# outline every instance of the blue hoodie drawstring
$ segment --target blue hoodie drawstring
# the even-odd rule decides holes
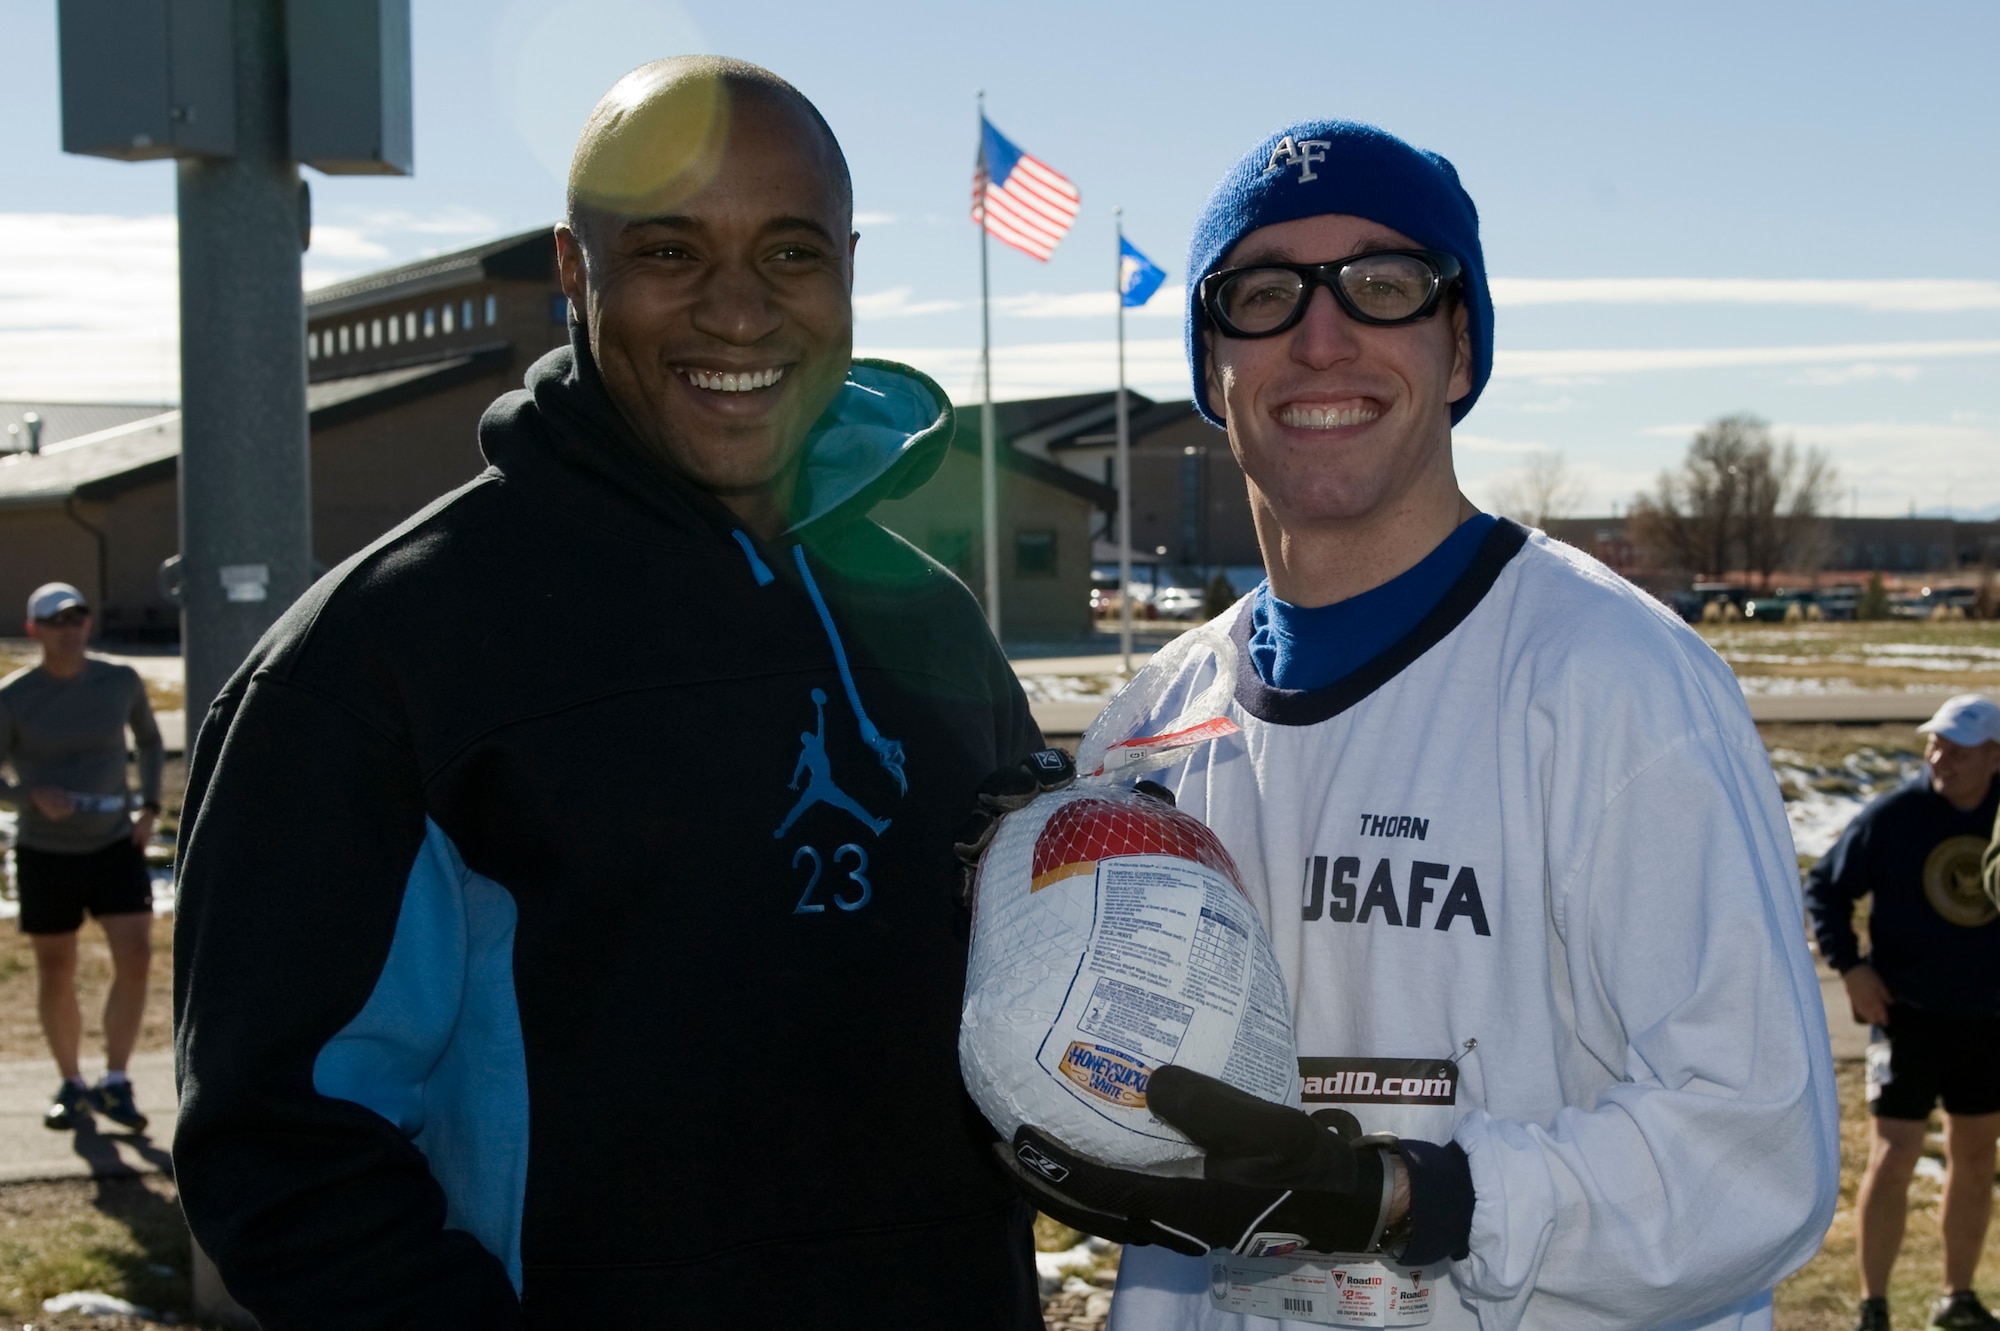
[[[867,714],[858,693],[843,644],[826,603],[809,569],[802,545],[793,545],[793,555],[804,585],[814,605],[829,642],[844,689],[864,741],[876,754],[881,765],[895,781],[900,793],[907,794],[907,781],[904,771],[905,757],[902,743],[882,735]],[[758,554],[751,539],[740,529],[731,533],[745,555],[756,585],[762,587],[774,582],[774,575]]]
[[[805,587],[816,609],[832,649],[839,674],[865,743],[875,752],[881,765],[896,782],[900,793],[907,794],[907,783],[904,771],[904,750],[900,742],[883,736],[867,715],[860,699],[842,642],[829,610],[808,567],[803,546],[794,544],[793,555]]]
[[[741,548],[748,561],[755,584],[759,587],[769,586],[774,580],[774,575],[758,554],[751,540],[741,529],[733,531],[732,535]]]

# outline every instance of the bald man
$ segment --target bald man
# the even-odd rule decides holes
[[[954,428],[944,392],[912,369],[851,358],[852,192],[840,147],[813,106],[772,73],[706,58],[646,65],[606,94],[579,141],[557,248],[572,337],[487,412],[479,433],[490,468],[332,572],[275,627],[214,704],[192,760],[175,960],[182,1115],[174,1149],[185,1211],[233,1293],[269,1327],[880,1326],[887,1277],[921,1252],[922,1279],[897,1283],[893,1317],[909,1326],[1039,1328],[1027,1206],[1013,1200],[955,1070],[965,939],[950,833],[981,776],[1040,747],[1024,698],[965,587],[866,515],[935,472]]]

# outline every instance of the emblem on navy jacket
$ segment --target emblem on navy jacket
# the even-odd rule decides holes
[[[1416,860],[1400,866],[1387,857],[1379,859],[1363,885],[1363,860],[1356,856],[1311,856],[1306,859],[1302,892],[1302,920],[1417,928],[1427,927],[1448,933],[1462,921],[1478,936],[1490,936],[1490,926],[1475,868]],[[1427,913],[1433,902],[1437,907],[1434,915]]]
[[[1925,859],[1922,878],[1926,898],[1934,910],[1947,921],[1961,927],[1981,927],[2000,917],[2000,912],[1986,894],[1982,884],[1981,860],[1987,845],[1986,838],[1965,835],[1947,838],[1936,845]]]

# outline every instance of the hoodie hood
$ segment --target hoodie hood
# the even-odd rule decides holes
[[[913,368],[890,361],[858,357],[837,394],[810,430],[803,451],[792,535],[860,519],[879,502],[913,493],[935,474],[951,445],[956,420],[948,398],[934,381]],[[580,326],[572,325],[570,345],[548,352],[527,370],[524,389],[501,396],[482,418],[479,435],[486,460],[504,472],[519,471],[530,439],[562,460],[598,473],[634,500],[681,525],[692,521],[726,534],[741,524],[722,503],[678,473],[639,440],[606,391]],[[527,429],[539,417],[540,432]]]

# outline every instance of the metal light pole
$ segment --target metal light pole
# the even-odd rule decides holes
[[[177,163],[182,431],[179,502],[185,688],[190,739],[215,697],[264,632],[312,582],[304,314],[300,258],[309,228],[307,198],[289,144],[285,18],[281,0],[237,0],[230,34],[235,90],[236,147],[232,156],[182,157]]]

